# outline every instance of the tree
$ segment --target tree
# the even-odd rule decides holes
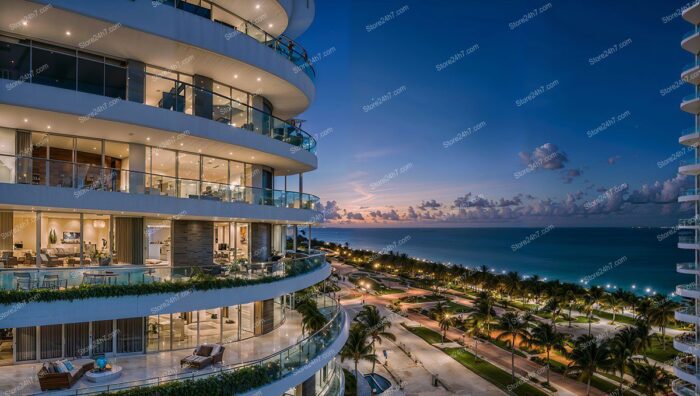
[[[652,347],[652,339],[653,335],[652,331],[651,326],[647,321],[637,320],[633,328],[635,333],[636,338],[639,339],[639,352],[644,352]]]
[[[302,335],[308,330],[311,333],[318,331],[326,325],[326,318],[318,309],[316,301],[308,297],[297,304],[296,309],[302,316]]]
[[[519,336],[521,339],[521,344],[525,344],[529,342],[530,334],[528,330],[529,326],[528,317],[514,312],[506,312],[499,318],[498,325],[498,329],[502,331],[497,338],[500,340],[510,338],[511,356],[511,371],[513,384],[515,381],[515,376],[514,369],[515,365],[514,360],[516,346],[515,345],[516,340]]]
[[[579,306],[579,310],[584,313],[587,319],[588,323],[588,336],[591,336],[591,327],[592,319],[594,308],[594,299],[588,294],[584,296],[582,303]]]
[[[649,316],[650,323],[659,327],[661,331],[662,340],[662,347],[665,351],[666,343],[665,331],[669,323],[674,320],[674,312],[679,306],[679,304],[665,297],[664,298],[654,303],[650,309]]]
[[[541,323],[532,329],[530,343],[536,346],[544,348],[546,352],[547,360],[546,366],[547,370],[547,382],[549,385],[550,379],[550,353],[552,349],[562,352],[566,351],[564,346],[565,340],[564,335],[556,331],[556,329],[553,325],[546,323]]]
[[[493,321],[493,319],[496,315],[495,308],[494,310],[495,301],[493,297],[488,291],[483,291],[478,293],[474,301],[475,312],[483,316],[486,327],[486,332],[487,338],[490,338],[490,326]]]
[[[356,318],[365,328],[371,340],[372,353],[376,355],[376,343],[382,344],[381,343],[383,339],[388,339],[392,341],[396,340],[395,335],[385,330],[391,327],[391,322],[385,317],[381,315],[376,307],[372,305],[365,305]],[[372,363],[372,375],[375,371],[375,360]]]
[[[602,305],[607,309],[611,311],[613,316],[611,324],[615,324],[616,313],[620,312],[623,310],[625,302],[618,296],[614,294],[607,294],[602,301]]]
[[[355,375],[358,376],[357,366],[359,361],[363,360],[371,362],[375,362],[377,358],[375,354],[373,353],[372,348],[368,341],[369,336],[365,328],[360,324],[356,323],[351,326],[348,338],[340,353],[341,361],[345,361],[347,359],[351,359],[354,363]]]
[[[443,310],[438,319],[441,332],[441,341],[443,344],[445,339],[446,333],[451,327],[454,323],[454,318],[451,313]]]
[[[665,394],[668,392],[668,388],[671,382],[671,377],[664,369],[656,365],[650,365],[646,363],[635,363],[632,367],[632,371],[635,383],[643,389],[645,395],[654,395],[658,393]]]
[[[466,333],[470,335],[474,339],[475,359],[478,359],[478,338],[481,334],[488,320],[488,316],[479,311],[475,311],[469,316],[464,324],[466,329]]]
[[[611,367],[612,371],[616,371],[620,374],[619,389],[618,395],[622,395],[623,378],[628,368],[632,362],[632,357],[638,353],[641,341],[637,335],[637,333],[634,328],[626,327],[616,334],[610,344],[611,354]]]
[[[504,277],[503,282],[504,280],[505,291],[508,296],[509,301],[511,301],[514,293],[520,288],[521,282],[520,276],[518,272],[511,271],[507,273]]]
[[[601,341],[589,335],[583,335],[576,339],[574,348],[570,356],[571,361],[566,371],[574,371],[579,372],[580,379],[586,381],[587,385],[586,396],[590,395],[591,380],[597,371],[603,369],[608,369],[611,365],[610,352],[607,340]]]
[[[564,298],[566,302],[566,306],[568,310],[568,327],[572,327],[572,310],[576,304],[576,295],[574,291],[570,289],[565,292]]]

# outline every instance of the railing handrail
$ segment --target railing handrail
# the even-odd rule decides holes
[[[256,24],[244,18],[222,6],[216,2],[209,0],[200,0],[200,2],[208,3],[212,6],[214,6],[226,13],[241,20],[246,24],[253,27],[263,33],[265,40],[263,43],[268,44],[267,38],[269,37],[271,41],[279,43],[289,50],[289,43],[292,43],[291,51],[297,54],[305,60],[306,66],[312,73],[309,77],[314,78],[316,75],[315,69],[312,64],[308,59],[308,53],[305,48],[290,38],[283,34],[276,36],[269,33]],[[179,0],[174,0],[174,8],[178,9],[184,12],[188,12],[185,10],[179,9],[176,4]],[[254,39],[256,38],[247,33],[237,29],[234,29]],[[225,22],[212,19],[212,21],[229,26]],[[294,48],[296,46],[300,47],[304,52],[300,52]]]
[[[317,142],[310,134],[299,127],[293,125],[288,122],[277,117],[269,113],[229,97],[220,94],[213,91],[202,88],[189,83],[180,81],[176,79],[153,73],[145,72],[144,75],[166,80],[171,81],[177,84],[188,86],[193,90],[197,90],[216,96],[223,98],[229,101],[234,102],[249,110],[265,115],[286,125],[300,132],[305,137],[310,140],[309,150],[313,150],[316,146]]]
[[[215,182],[206,180],[192,179],[165,175],[128,169],[121,169],[101,166],[92,164],[45,158],[19,155],[0,154],[0,158],[13,158],[14,160],[43,161],[75,167],[81,167],[92,168],[98,171],[115,172],[141,175],[169,179],[177,182],[181,181],[192,182],[221,186],[225,189],[234,192],[257,191],[265,193],[288,195],[290,196],[299,195],[302,201],[306,198],[309,201],[318,202],[320,197],[307,193],[274,189],[259,187],[232,185],[228,183]],[[79,180],[81,175],[71,175],[71,179]],[[81,188],[91,187],[88,184]],[[76,190],[82,187],[73,186]]]
[[[92,389],[103,389],[106,387],[108,392],[112,386],[112,390],[127,389],[139,386],[146,386],[164,383],[175,380],[193,379],[205,378],[210,376],[254,366],[277,356],[281,356],[286,352],[295,348],[303,348],[305,343],[309,343],[311,339],[316,337],[334,325],[336,320],[341,320],[340,325],[346,320],[345,313],[339,300],[333,299],[336,303],[332,316],[324,326],[319,330],[303,339],[295,344],[262,358],[226,366],[219,369],[201,373],[195,372],[182,376],[177,373],[168,375],[155,377],[139,380],[127,381],[119,383],[110,384],[103,387],[96,386]],[[103,393],[103,390],[91,392],[89,387],[84,394]],[[135,384],[130,386],[126,384]]]

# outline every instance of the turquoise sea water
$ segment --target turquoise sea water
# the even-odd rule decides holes
[[[473,267],[485,265],[498,271],[517,271],[523,275],[534,275],[570,282],[578,282],[585,278],[589,279],[589,285],[614,286],[636,291],[643,294],[647,288],[660,293],[671,293],[677,284],[693,282],[692,276],[676,273],[676,263],[693,261],[692,251],[677,249],[678,236],[671,229],[649,228],[555,228],[549,229],[536,228],[312,228],[312,238],[342,243],[348,242],[352,248],[379,250],[386,249],[405,253],[410,256]]]

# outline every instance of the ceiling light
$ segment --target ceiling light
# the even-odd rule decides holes
[[[271,23],[267,26],[270,28],[274,27],[273,26],[273,24]]]
[[[149,141],[150,141],[150,137],[147,137],[146,140]]]
[[[259,83],[261,81],[261,77],[258,77],[257,80]]]
[[[26,119],[25,117],[24,122],[27,123],[28,121],[27,117]]]
[[[236,75],[235,73],[233,77],[235,78],[233,79],[235,79],[239,78],[238,77],[237,73]]]
[[[51,129],[51,125],[47,125],[47,129]]]
[[[28,24],[29,23],[25,20],[23,20],[22,23],[23,26],[27,26]]]
[[[260,4],[256,4],[255,7],[256,9],[260,9]]]
[[[72,35],[71,34],[71,32],[70,31],[66,31],[65,35],[66,34],[68,36]]]

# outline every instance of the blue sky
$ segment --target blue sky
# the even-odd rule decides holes
[[[691,86],[677,84],[682,67],[692,61],[692,55],[680,49],[680,37],[693,26],[673,14],[684,5],[684,1],[590,1],[586,2],[542,1],[398,1],[317,1],[316,22],[298,41],[312,54],[322,54],[315,65],[318,72],[316,101],[302,116],[307,131],[326,135],[318,139],[319,170],[305,176],[305,190],[321,197],[328,220],[337,224],[372,225],[532,226],[553,224],[579,226],[616,225],[672,225],[689,214],[676,204],[669,204],[691,181],[677,177],[678,160],[660,168],[658,163],[684,149],[677,141],[681,130],[692,126],[692,117],[678,110],[681,97],[691,92]],[[690,150],[680,154],[690,159]]]

